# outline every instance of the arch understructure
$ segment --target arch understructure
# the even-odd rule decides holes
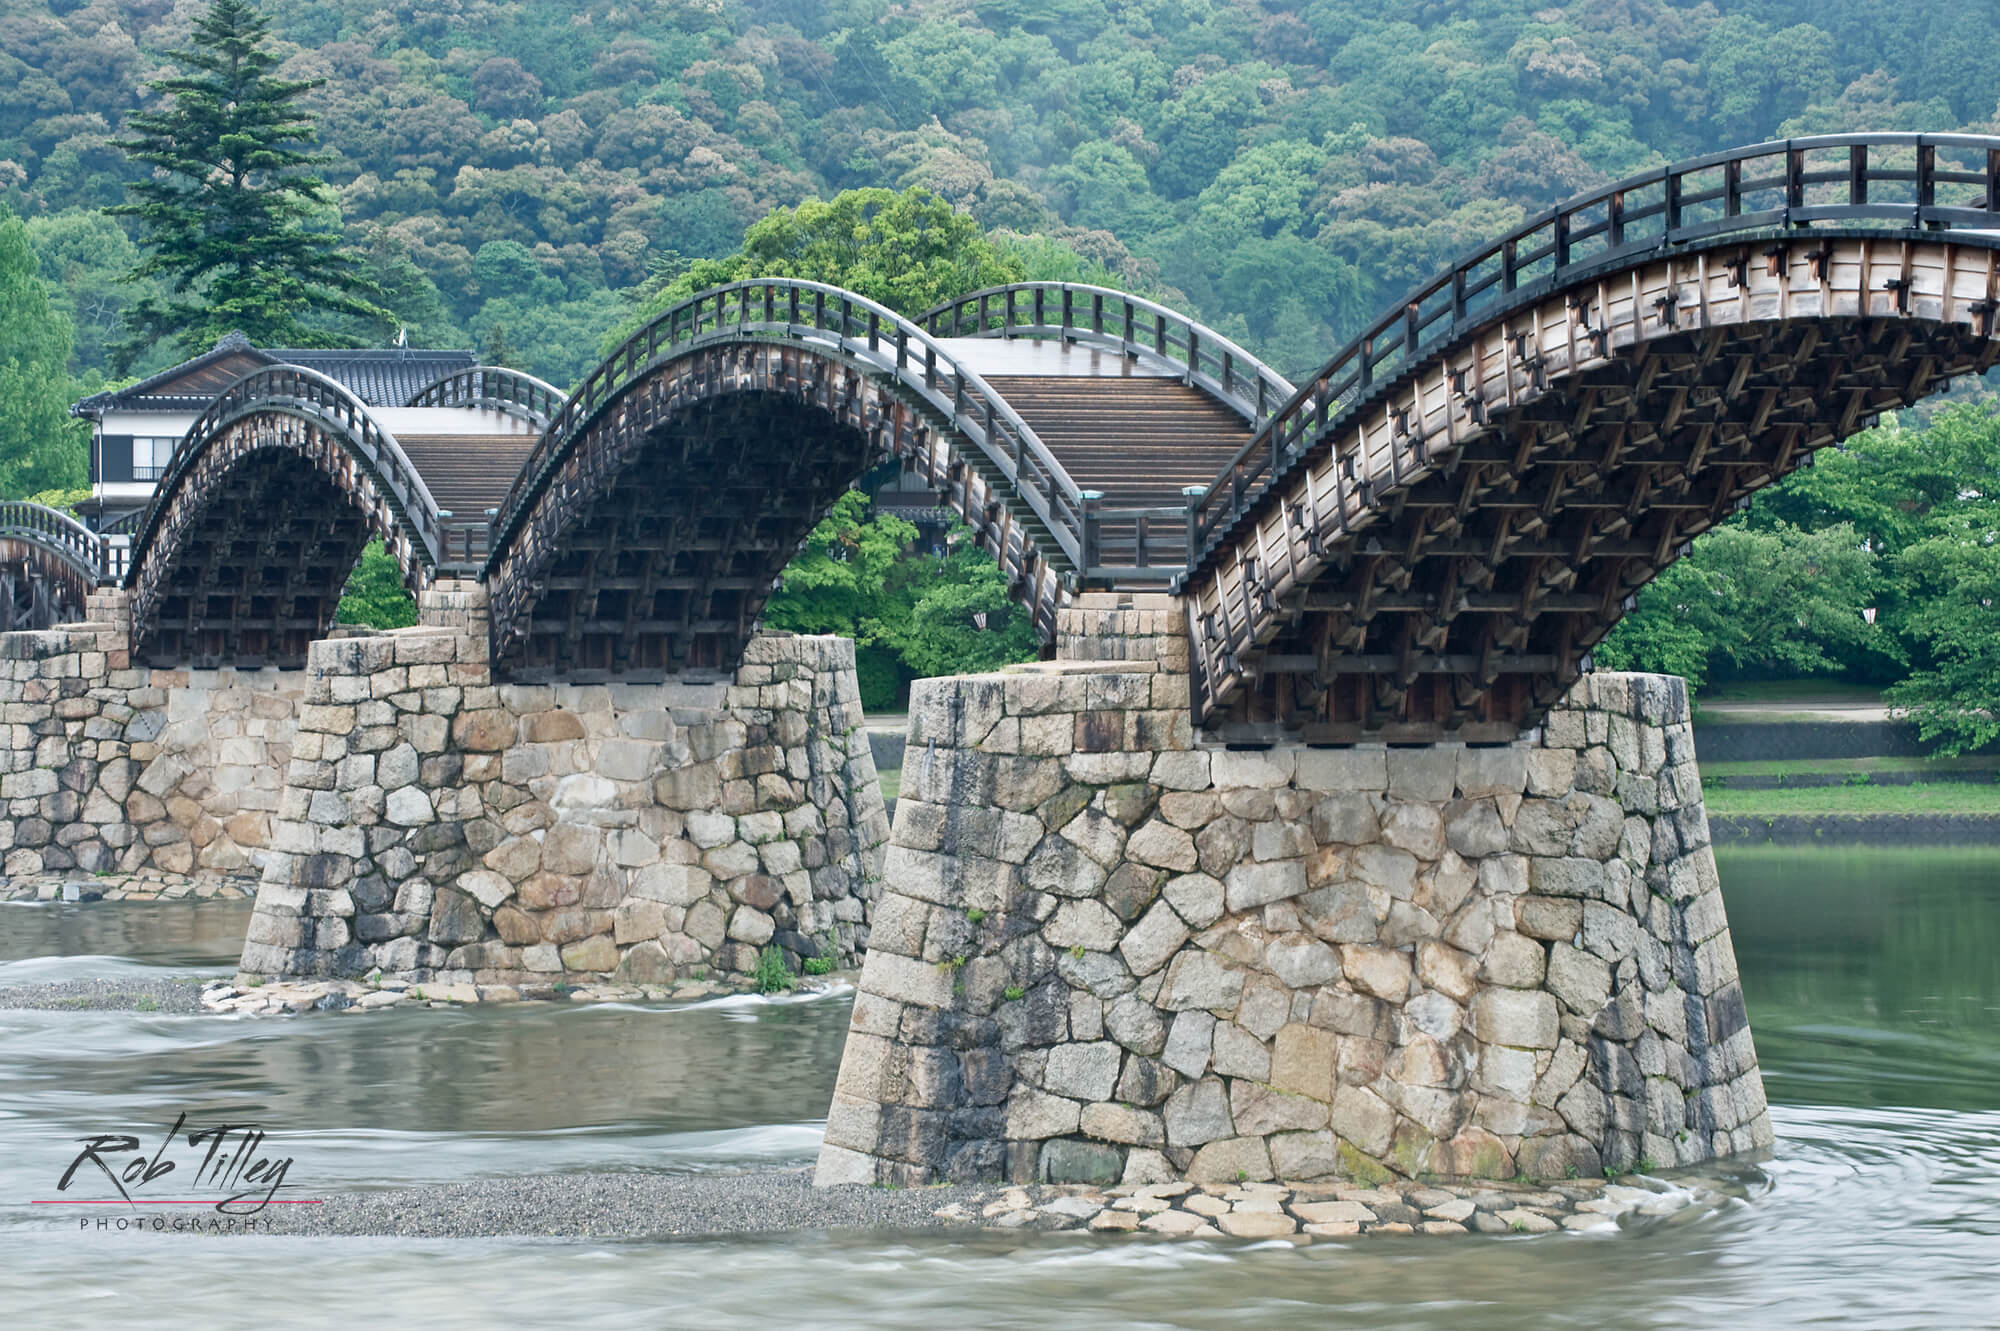
[[[1220,738],[1506,742],[1535,724],[1588,666],[1588,655],[1653,577],[1755,492],[1891,410],[1994,364],[1999,275],[2000,141],[1936,145],[1905,135],[1766,145],[1668,171],[1568,205],[1431,284],[1320,373],[1225,471],[1196,510],[1197,554],[1180,586],[1193,656],[1193,720]],[[1922,205],[1883,203],[1882,180],[1916,186]],[[1978,160],[1951,170],[1936,153],[1953,146]],[[1917,226],[1807,226],[1893,217]],[[1778,199],[1775,212],[1750,206],[1760,190]],[[1696,224],[1696,204],[1713,203],[1718,218]],[[1664,203],[1644,204],[1646,186],[1661,186]],[[1813,208],[1830,187],[1845,198]],[[1640,240],[1648,215],[1659,234]],[[1969,197],[1951,206],[1948,185]]]
[[[439,566],[442,543],[440,508],[395,439],[348,390],[326,376],[295,366],[273,366],[248,374],[220,395],[184,437],[134,538],[126,585],[132,593],[133,660],[167,666],[303,667],[309,642],[326,635],[349,575],[370,536],[382,538],[410,586],[420,588]]]
[[[834,500],[870,467],[893,458],[939,492],[999,564],[1045,640],[1054,638],[1055,613],[1078,588],[1148,563],[1157,586],[1185,559],[1185,501],[1153,513],[1170,549],[1149,551],[1146,511],[1108,513],[1014,406],[977,368],[992,350],[965,337],[940,337],[864,298],[823,284],[765,279],[706,291],[656,318],[598,369],[548,428],[496,519],[489,577],[495,666],[512,678],[635,678],[734,669],[781,571]],[[1143,356],[1156,376],[1180,377],[1169,354],[1137,347],[1111,358],[1113,372]],[[1060,326],[1016,324],[1014,335],[1065,341]],[[1233,374],[1267,374],[1245,353],[1216,338],[1238,357]],[[1222,457],[1248,434],[1235,410],[1232,425]]]

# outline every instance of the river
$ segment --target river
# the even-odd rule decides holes
[[[317,1188],[346,1189],[507,1174],[623,1169],[718,1170],[812,1160],[841,1049],[847,1001],[728,999],[678,1008],[537,1005],[251,1020],[146,1012],[0,1011],[0,1220],[11,1252],[0,1268],[0,1320],[10,1327],[265,1326],[916,1327],[1174,1327],[1595,1328],[1827,1326],[1914,1328],[2000,1326],[2000,852],[1728,852],[1720,865],[1779,1145],[1766,1163],[1707,1171],[1734,1184],[1741,1198],[1592,1236],[1366,1240],[1305,1247],[1068,1235],[805,1233],[753,1239],[633,1241],[225,1238],[91,1232],[22,1203],[46,1194],[83,1133],[224,1113],[264,1122]],[[229,972],[246,914],[245,903],[0,907],[0,984],[153,966],[175,975]]]

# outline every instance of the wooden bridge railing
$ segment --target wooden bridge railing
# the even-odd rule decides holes
[[[944,417],[985,456],[1050,533],[1060,549],[1044,553],[1065,558],[1074,569],[1086,570],[1089,539],[1080,489],[1026,422],[976,373],[960,363],[933,335],[885,306],[831,285],[787,279],[763,279],[735,283],[701,292],[655,317],[621,346],[589,376],[545,430],[499,510],[491,549],[501,553],[571,443],[628,389],[666,361],[708,344],[753,341],[789,342],[833,353],[862,368],[888,377]]]
[[[144,519],[145,509],[139,508],[125,513],[101,526],[99,530],[100,535],[109,536],[120,535],[129,537],[135,535]]]
[[[436,380],[411,397],[404,405],[408,407],[476,407],[502,411],[527,420],[544,429],[560,414],[568,399],[564,393],[534,376],[502,367],[477,366]]]
[[[1085,504],[1090,540],[1087,580],[1093,586],[1123,587],[1166,584],[1184,570],[1187,557],[1187,509],[1171,507],[1101,508],[1095,492],[1085,491]]]
[[[1206,564],[1232,529],[1358,405],[1408,367],[1502,311],[1623,260],[1721,236],[1833,223],[1899,230],[2000,229],[2000,137],[1953,134],[1873,133],[1781,140],[1713,154],[1620,181],[1535,216],[1504,237],[1483,246],[1418,288],[1339,352],[1271,418],[1193,504],[1189,573]]]
[[[1230,339],[1168,307],[1112,289],[1085,284],[1038,282],[987,288],[938,305],[918,316],[917,322],[933,334],[944,337],[1052,337],[1166,362],[1181,372],[1185,380],[1227,404],[1254,425],[1262,424],[1297,391],[1288,380]]]
[[[106,580],[106,541],[102,535],[91,531],[72,516],[54,508],[28,501],[0,501],[0,538],[14,538],[39,546],[71,566],[91,586]]]

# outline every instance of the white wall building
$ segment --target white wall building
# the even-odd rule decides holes
[[[145,510],[177,444],[213,399],[242,376],[269,365],[292,364],[315,370],[343,384],[370,407],[397,408],[430,383],[477,364],[470,351],[406,349],[261,349],[234,332],[220,340],[211,351],[126,388],[93,395],[72,405],[71,412],[93,422],[90,468],[91,499],[77,506],[86,523],[100,531]]]

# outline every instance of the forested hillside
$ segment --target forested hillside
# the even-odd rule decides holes
[[[515,0],[267,0],[288,76],[327,79],[310,97],[339,205],[323,221],[362,249],[416,344],[496,346],[558,383],[581,374],[631,306],[617,293],[697,258],[725,255],[768,209],[858,186],[929,186],[992,230],[1058,238],[1135,286],[1170,295],[1296,372],[1313,366],[1403,287],[1529,210],[1604,179],[1706,149],[1787,133],[1857,128],[1950,128],[1988,124],[1995,111],[1991,14],[1978,5],[1857,0],[1585,0],[1553,7],[1508,0],[828,0]],[[27,219],[34,247],[75,323],[77,369],[101,366],[122,310],[144,293],[116,282],[136,259],[128,234],[96,210],[120,200],[132,166],[111,144],[171,47],[185,46],[200,0],[0,0],[0,199]]]

